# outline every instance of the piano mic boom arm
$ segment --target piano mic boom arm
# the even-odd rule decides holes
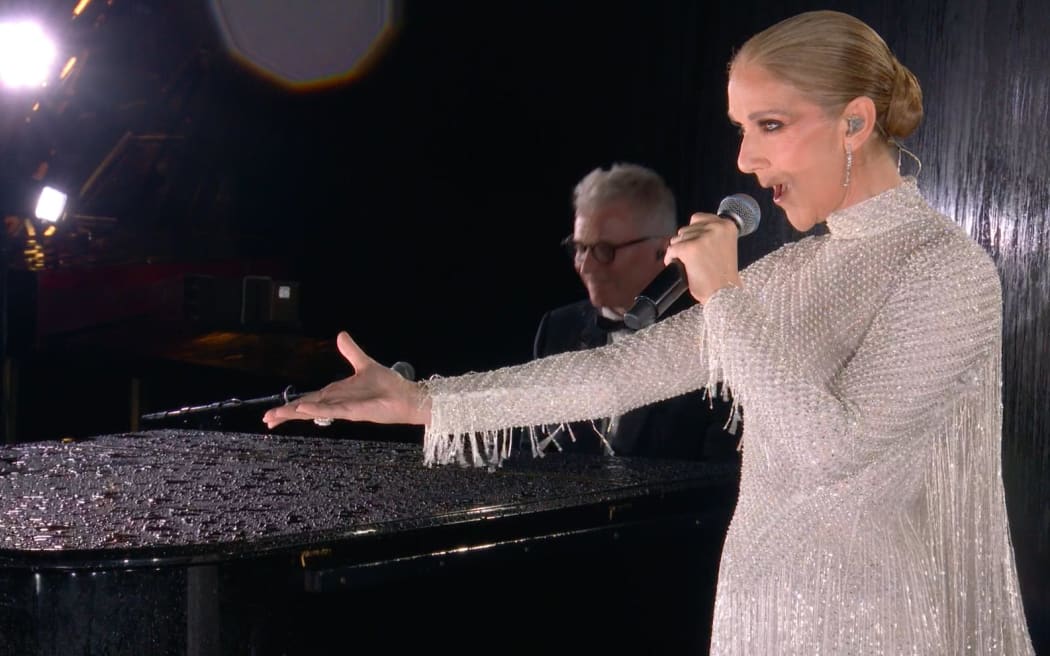
[[[218,411],[249,405],[255,405],[287,403],[304,395],[305,393],[296,392],[293,386],[289,385],[280,393],[262,397],[247,399],[232,398],[207,404],[192,406],[185,406],[180,408],[152,413],[142,414],[140,418],[144,421],[153,421],[186,415]]]

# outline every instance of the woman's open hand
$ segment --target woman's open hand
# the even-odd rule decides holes
[[[380,364],[366,354],[346,332],[340,332],[337,338],[337,345],[340,352],[353,368],[354,372],[351,376],[334,382],[317,391],[306,394],[294,401],[267,411],[262,419],[270,430],[288,420],[342,419],[387,424],[427,424],[430,418],[430,403],[419,385],[404,378],[394,371]]]

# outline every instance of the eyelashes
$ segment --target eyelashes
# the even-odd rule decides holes
[[[773,119],[755,121],[760,132],[769,133],[775,132],[781,129],[784,125],[781,121]],[[738,124],[733,124],[740,138],[745,135],[745,130],[743,126]]]

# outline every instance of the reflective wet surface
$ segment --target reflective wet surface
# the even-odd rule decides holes
[[[32,551],[128,549],[211,545],[298,538],[323,533],[379,532],[453,521],[457,518],[511,514],[579,502],[590,494],[607,500],[658,480],[664,486],[731,471],[693,463],[655,462],[573,457],[518,458],[495,472],[461,466],[424,468],[420,449],[414,445],[334,439],[166,430],[100,437],[78,442],[34,443],[0,448],[0,543],[4,550]]]
[[[532,652],[561,643],[582,654],[604,639],[603,652],[616,653],[625,644],[656,653],[703,652],[710,615],[718,559],[734,490],[735,466],[558,455],[536,460],[527,453],[495,471],[455,466],[424,468],[418,445],[349,439],[170,430],[160,430],[66,442],[41,442],[0,448],[0,650],[5,654],[313,654],[354,649],[363,653],[415,653],[425,648],[489,651],[536,608],[555,621],[571,617],[556,644],[545,630],[512,639]],[[510,629],[500,622],[472,628],[468,647],[459,628],[466,615],[453,599],[471,599],[512,612]],[[589,628],[607,623],[626,628],[596,637]],[[552,595],[571,580],[573,595]]]

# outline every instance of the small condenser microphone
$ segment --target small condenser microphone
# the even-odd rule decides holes
[[[634,304],[624,316],[624,324],[633,331],[649,326],[667,311],[689,287],[683,265],[677,260],[673,260],[636,298]],[[738,237],[742,237],[755,231],[760,223],[761,211],[757,201],[749,195],[740,193],[729,196],[721,201],[717,211],[718,216],[731,220],[738,226]]]
[[[414,368],[409,362],[399,361],[389,367],[408,381],[416,381],[416,373]]]

